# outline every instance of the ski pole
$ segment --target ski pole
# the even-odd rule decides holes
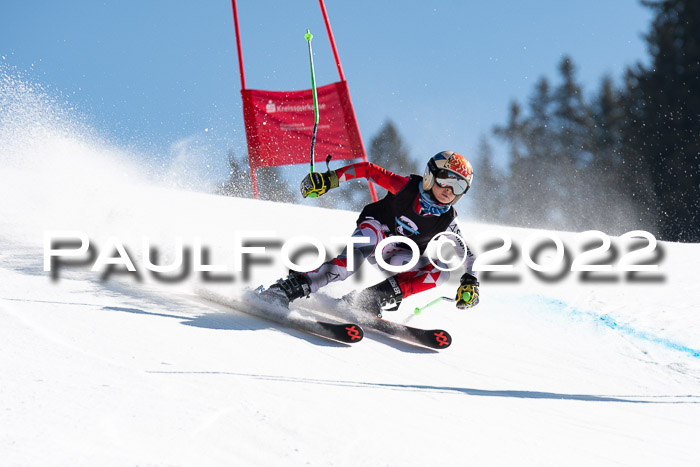
[[[417,315],[421,313],[422,311],[439,303],[444,300],[445,301],[454,302],[457,300],[452,298],[446,297],[442,296],[444,297],[439,297],[436,299],[427,304],[422,307],[416,307],[414,310],[414,314]]]
[[[314,173],[314,150],[319,120],[319,116],[316,85],[315,78],[315,72],[314,68],[311,41],[313,37],[308,28],[305,37],[308,44],[310,64],[311,77],[314,113],[314,124],[312,136],[310,156],[310,173]]]

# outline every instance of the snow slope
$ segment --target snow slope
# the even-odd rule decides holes
[[[699,245],[661,244],[660,280],[632,281],[619,272],[606,280],[584,281],[572,272],[552,281],[538,277],[518,259],[512,281],[482,280],[482,303],[475,309],[461,312],[444,303],[413,317],[411,310],[455,289],[454,282],[426,297],[410,298],[390,319],[449,330],[455,343],[441,353],[414,347],[371,332],[352,348],[289,329],[201,300],[193,293],[199,286],[230,294],[246,285],[266,284],[285,273],[273,244],[270,263],[253,265],[247,279],[237,272],[217,283],[196,273],[170,283],[155,278],[143,268],[143,239],[147,237],[165,261],[176,257],[178,236],[190,247],[198,237],[210,253],[208,262],[234,269],[236,232],[273,230],[283,239],[309,234],[325,241],[331,255],[342,248],[328,239],[350,234],[357,213],[206,195],[153,183],[131,156],[89,135],[35,90],[5,80],[0,97],[0,343],[0,448],[2,465],[697,465],[700,453],[700,318],[698,313],[700,254]],[[50,230],[84,231],[99,254],[114,237],[123,243],[141,275],[89,270],[91,265],[61,268],[55,281],[43,268],[44,234]],[[533,231],[472,223],[461,213],[463,231],[479,251],[487,240],[478,236],[493,229],[508,234],[520,248]],[[380,278],[375,271],[363,268],[361,278],[327,288],[335,296]],[[556,233],[574,246],[574,233]]]

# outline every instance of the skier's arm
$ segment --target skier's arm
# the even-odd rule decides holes
[[[457,257],[461,258],[467,256],[464,265],[464,273],[476,277],[476,275],[473,271],[473,265],[476,259],[476,258],[468,246],[464,241],[459,227],[455,218],[453,219],[445,232],[447,238],[455,242],[455,249]]]
[[[399,175],[370,162],[360,162],[336,169],[336,172],[340,183],[357,178],[365,178],[377,184],[392,193],[396,193],[402,189],[410,178]]]
[[[466,243],[465,244],[455,218],[450,224],[445,232],[455,234],[453,235],[447,235],[449,239],[454,240],[456,253],[459,258],[466,257],[464,265],[464,274],[461,276],[460,283],[456,296],[456,306],[461,309],[471,308],[479,303],[479,283],[473,270],[473,265],[476,258]]]
[[[318,172],[307,174],[301,183],[301,193],[304,198],[309,197],[313,198],[325,194],[328,190],[339,187],[339,183],[358,178],[365,178],[379,185],[392,193],[396,193],[402,189],[410,179],[396,174],[377,165],[369,162],[360,162],[322,173]]]

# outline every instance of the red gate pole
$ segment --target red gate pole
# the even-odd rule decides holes
[[[320,6],[329,38],[331,46],[334,56],[339,75],[341,81],[345,81],[345,77],[342,68],[334,38],[331,27],[328,17],[324,2],[324,0],[319,0]]]
[[[346,82],[345,78],[337,49],[331,27],[328,17],[324,2],[324,0],[319,0],[319,2],[322,13],[332,49],[338,70],[340,79],[341,81]],[[348,91],[348,98],[353,118],[359,138],[363,156],[362,159],[366,162],[368,161],[366,153],[360,132],[355,113],[350,96]],[[368,184],[372,200],[376,202],[378,199],[374,185],[368,179]]]
[[[242,52],[241,40],[236,2],[236,0],[232,0],[232,7],[236,38],[237,49],[241,86],[241,91],[246,90],[246,85]],[[258,199],[258,186],[256,173],[256,169],[251,167],[251,186],[254,199]],[[250,146],[248,146],[248,151],[250,151]],[[244,119],[244,126],[245,124],[245,117]],[[249,158],[250,160],[250,153]]]
[[[245,76],[244,69],[241,43],[238,16],[236,4],[236,0],[232,0],[233,17],[235,29],[237,49],[241,86],[242,90],[246,88]]]

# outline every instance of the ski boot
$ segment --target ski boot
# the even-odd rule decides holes
[[[394,311],[398,309],[403,297],[403,293],[395,277],[390,277],[383,281],[359,292],[353,292],[341,298],[353,307],[365,313],[381,318],[383,311]]]
[[[287,308],[290,302],[296,299],[309,296],[311,292],[310,287],[310,281],[305,274],[294,271],[291,271],[286,279],[280,279],[261,293],[262,296],[267,297]]]

